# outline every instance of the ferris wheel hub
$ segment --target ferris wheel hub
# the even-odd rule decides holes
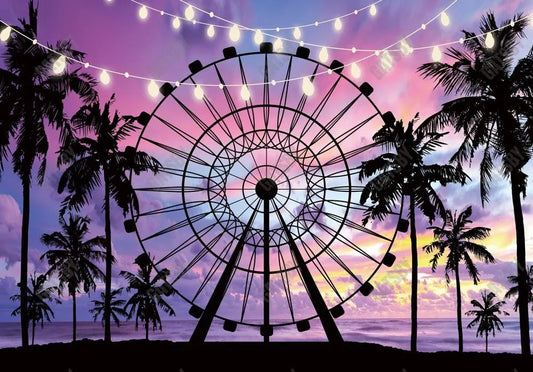
[[[264,178],[259,180],[255,188],[256,193],[259,198],[263,200],[270,200],[274,199],[278,191],[278,187],[275,181],[270,178]]]

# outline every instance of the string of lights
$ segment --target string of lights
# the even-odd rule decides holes
[[[148,5],[138,0],[129,0],[130,2],[139,5],[139,10],[138,15],[141,20],[146,20],[149,15],[149,11],[165,16],[173,17],[172,26],[176,29],[180,29],[182,20],[196,24],[200,24],[206,26],[206,34],[209,39],[215,37],[215,28],[223,28],[229,30],[228,34],[229,38],[232,42],[238,42],[241,37],[241,30],[254,33],[254,41],[258,45],[264,41],[265,37],[271,37],[274,41],[274,50],[279,52],[283,50],[283,43],[286,42],[298,44],[300,46],[312,47],[320,49],[319,54],[319,58],[327,61],[328,54],[328,50],[342,51],[354,53],[359,52],[365,52],[373,53],[384,49],[359,49],[354,46],[335,46],[301,41],[302,35],[300,29],[306,25],[292,27],[294,39],[266,32],[268,30],[272,30],[281,31],[290,27],[279,28],[281,27],[263,29],[251,28],[218,16],[213,13],[197,7],[183,0],[178,1],[188,5],[184,12],[185,18]],[[450,18],[446,12],[460,0],[453,0],[450,4],[429,21],[423,24],[409,36],[423,30],[437,19],[440,19],[442,25],[447,26],[450,24]],[[212,18],[218,19],[232,25],[218,25],[206,22],[195,20],[196,15],[195,10],[207,14]],[[373,16],[377,14],[377,5],[381,0],[363,8],[362,10],[369,9],[369,14]],[[340,31],[343,26],[338,16],[339,22],[334,21],[336,31]],[[319,22],[312,24],[318,26]],[[330,20],[320,22],[325,23]],[[359,10],[353,12],[359,13]]]
[[[385,0],[378,0],[366,6],[359,8],[347,13],[327,19],[314,21],[314,22],[292,26],[277,27],[257,28],[254,30],[267,31],[274,31],[278,32],[287,30],[291,30],[298,35],[299,30],[310,27],[315,27],[326,24],[332,24],[336,31],[340,31],[342,28],[342,20],[348,17],[352,17],[361,13],[367,10],[371,16],[375,16],[377,13],[377,5]],[[219,16],[211,12],[201,8],[185,0],[178,0],[179,2],[188,6],[195,10],[228,24],[232,25],[236,23],[228,19]],[[243,25],[236,24],[240,27],[246,29],[253,29]]]
[[[256,82],[248,83],[245,87],[241,84],[231,84],[207,83],[197,84],[190,82],[174,82],[163,79],[156,79],[103,68],[65,55],[29,37],[4,21],[0,19],[0,24],[4,26],[0,33],[0,41],[5,42],[11,37],[13,32],[18,35],[58,56],[52,67],[54,73],[59,74],[63,73],[68,62],[77,64],[100,71],[99,79],[102,84],[107,85],[111,82],[111,75],[117,75],[122,77],[148,81],[148,93],[155,98],[159,93],[158,83],[172,83],[178,86],[194,86],[194,96],[200,99],[204,97],[203,87],[241,87],[241,97],[246,100],[250,98],[248,86],[261,86],[267,84],[275,85],[280,83],[301,81],[304,94],[313,95],[314,87],[310,78],[326,74],[331,74],[336,68],[330,69],[310,75],[295,77],[285,80],[266,82]],[[386,70],[392,69],[394,62],[390,52],[399,52],[407,56],[415,51],[432,50],[432,61],[439,61],[443,58],[440,48],[463,43],[467,40],[478,38],[483,39],[486,47],[490,48],[494,47],[496,41],[493,34],[508,27],[514,27],[515,22],[530,19],[533,23],[533,14],[513,21],[508,24],[489,32],[476,34],[466,39],[462,38],[444,43],[414,47],[409,46],[406,39],[418,31],[413,32],[384,48],[350,63],[351,73],[355,79],[360,79],[362,72],[358,64],[375,56],[381,56],[380,65]],[[439,17],[440,13],[428,21],[426,25]]]

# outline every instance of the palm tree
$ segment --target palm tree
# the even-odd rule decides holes
[[[435,79],[437,86],[443,86],[445,94],[464,95],[443,104],[441,111],[429,118],[423,125],[430,131],[438,130],[447,125],[452,125],[456,132],[462,132],[464,140],[450,161],[460,164],[470,161],[475,156],[476,150],[481,150],[482,156],[480,167],[480,192],[483,204],[487,202],[493,174],[495,159],[501,159],[502,174],[510,181],[516,233],[518,290],[519,298],[528,298],[524,224],[521,197],[526,195],[527,175],[521,170],[531,157],[533,105],[533,50],[513,67],[513,60],[519,38],[524,37],[524,29],[528,23],[527,18],[518,13],[513,20],[504,21],[502,30],[497,25],[493,14],[489,13],[482,17],[480,29],[483,34],[490,32],[495,44],[491,47],[473,33],[464,31],[464,50],[449,48],[446,54],[451,59],[450,63],[433,62],[422,65],[419,69],[423,77]],[[519,301],[522,354],[530,355],[528,308],[527,301]],[[525,131],[527,125],[531,131]]]
[[[433,226],[429,228],[433,230],[435,241],[423,247],[423,250],[429,253],[437,252],[430,261],[432,264],[432,271],[435,272],[438,264],[438,260],[448,251],[445,272],[446,282],[450,283],[450,273],[455,274],[456,288],[457,314],[457,323],[459,339],[459,352],[463,352],[463,338],[461,302],[461,293],[459,271],[459,264],[464,263],[467,270],[475,285],[480,281],[479,274],[470,254],[474,255],[478,259],[486,263],[494,263],[494,258],[485,246],[476,243],[471,240],[482,240],[488,238],[490,234],[490,229],[485,227],[478,227],[468,228],[467,225],[473,222],[469,219],[472,213],[472,207],[469,206],[457,216],[457,211],[453,214],[449,209],[446,213],[446,218],[444,227],[437,227]]]
[[[128,148],[124,151],[119,151],[119,143],[124,140],[133,132],[138,129],[133,118],[124,119],[119,117],[117,111],[110,117],[110,107],[114,100],[114,96],[101,108],[99,102],[83,106],[71,119],[76,129],[89,136],[82,138],[70,137],[61,150],[58,160],[58,165],[67,164],[68,166],[59,181],[58,192],[62,193],[66,188],[70,194],[64,200],[62,210],[71,209],[78,211],[86,204],[91,197],[93,191],[103,183],[104,189],[105,236],[106,240],[105,298],[104,325],[104,338],[107,342],[111,341],[110,320],[111,282],[112,272],[111,229],[110,204],[112,198],[125,215],[131,206],[138,212],[138,200],[128,177],[130,170],[137,174],[149,170],[156,172],[160,164],[156,159],[143,152],[137,152],[132,148]],[[125,123],[121,125],[123,119]]]
[[[376,176],[366,184],[361,195],[361,204],[366,203],[369,198],[373,204],[365,212],[363,221],[364,225],[371,219],[383,220],[401,200],[403,193],[409,197],[409,210],[412,265],[411,324],[411,350],[416,352],[417,344],[417,295],[418,281],[417,277],[418,263],[415,209],[418,208],[432,223],[437,216],[444,218],[446,212],[444,206],[432,184],[438,182],[442,185],[459,182],[463,185],[468,177],[460,168],[449,165],[425,164],[423,159],[445,143],[440,141],[444,133],[424,133],[413,127],[418,115],[405,128],[402,121],[386,124],[372,136],[375,142],[382,144],[389,152],[392,148],[395,152],[382,154],[371,160],[363,162],[360,167],[359,180]]]
[[[126,301],[121,299],[116,299],[122,292],[123,288],[111,290],[110,312],[111,316],[117,327],[120,327],[120,321],[119,317],[127,317],[128,315],[124,308]],[[101,300],[92,300],[94,307],[88,311],[93,314],[94,321],[101,317],[102,321],[102,325],[104,325],[104,319],[103,315],[105,311],[105,292],[100,293]]]
[[[31,336],[31,344],[34,345],[35,331],[36,324],[40,322],[42,328],[44,325],[44,320],[51,322],[51,318],[54,318],[54,313],[50,306],[44,301],[54,302],[61,305],[61,300],[53,297],[53,293],[58,291],[58,287],[54,286],[48,287],[45,286],[47,279],[47,275],[41,275],[37,276],[35,274],[30,276],[31,289],[27,287],[28,309],[28,314],[31,325],[32,332]],[[9,297],[13,301],[19,302],[19,306],[10,314],[13,316],[20,314],[22,308],[20,304],[20,293]]]
[[[169,295],[174,294],[174,289],[164,280],[170,273],[168,269],[159,270],[152,279],[152,271],[154,267],[148,254],[144,253],[136,258],[134,262],[139,268],[136,274],[125,271],[121,271],[120,275],[124,277],[128,283],[127,291],[136,291],[126,304],[125,309],[128,313],[128,319],[131,319],[135,314],[135,325],[137,330],[140,321],[144,322],[145,330],[145,339],[149,340],[149,326],[151,322],[154,331],[157,327],[162,330],[162,323],[159,314],[158,307],[171,316],[175,316],[175,312],[167,302],[162,298],[161,294]],[[157,285],[161,281],[165,282],[161,285]]]
[[[505,299],[509,299],[518,295],[518,277],[513,275],[507,277],[510,283],[514,284],[516,285],[509,289],[505,295]],[[528,273],[527,283],[528,287],[528,303],[533,303],[533,265],[528,267],[527,271]],[[519,307],[519,296],[514,303],[514,311],[517,311]],[[532,306],[532,312],[533,310],[533,304]]]
[[[50,266],[47,274],[57,273],[59,277],[59,289],[61,293],[66,286],[69,294],[72,298],[73,302],[73,341],[76,341],[76,295],[81,285],[85,293],[96,289],[96,285],[95,280],[105,278],[103,273],[96,263],[105,259],[105,254],[101,249],[106,246],[104,237],[100,236],[95,237],[88,240],[84,240],[89,231],[90,218],[70,214],[68,222],[65,220],[64,216],[60,216],[59,221],[62,232],[57,231],[50,234],[43,234],[40,241],[47,246],[53,248],[44,253],[41,257],[41,260],[45,258]]]
[[[46,165],[46,157],[49,146],[45,129],[45,122],[60,131],[60,137],[64,138],[69,132],[68,121],[64,120],[63,101],[67,93],[73,91],[87,103],[95,99],[97,95],[93,88],[95,81],[87,74],[78,74],[78,70],[70,72],[66,70],[60,74],[54,74],[53,65],[58,58],[57,54],[32,43],[31,39],[38,39],[37,21],[38,13],[33,0],[29,0],[29,20],[20,19],[21,25],[12,28],[28,37],[19,36],[8,38],[6,51],[3,55],[6,69],[0,69],[0,170],[3,170],[4,163],[13,148],[12,161],[14,173],[18,175],[22,184],[23,203],[22,212],[20,288],[22,345],[28,346],[28,299],[27,295],[28,275],[28,237],[30,218],[30,193],[33,169],[36,159],[40,163],[37,175],[37,182],[40,186],[44,180]],[[82,60],[85,54],[71,48],[71,41],[58,41],[55,46],[49,44],[49,47],[66,56]]]
[[[476,333],[476,337],[485,335],[486,352],[488,352],[488,336],[491,331],[494,337],[496,330],[500,331],[504,326],[498,315],[502,313],[508,317],[509,313],[500,309],[505,303],[505,301],[494,302],[496,295],[492,292],[487,294],[487,290],[481,293],[482,297],[482,304],[477,300],[472,300],[471,303],[475,309],[466,312],[465,315],[471,316],[475,316],[475,319],[470,322],[467,326],[467,328],[471,328],[478,324],[478,328]]]

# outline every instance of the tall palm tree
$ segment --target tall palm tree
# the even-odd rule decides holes
[[[27,287],[28,309],[28,315],[31,322],[31,327],[32,331],[31,336],[31,344],[34,345],[35,334],[35,330],[37,323],[41,323],[41,329],[44,325],[44,320],[51,322],[51,318],[54,318],[54,312],[46,301],[61,304],[60,300],[53,297],[53,294],[58,291],[58,286],[53,286],[49,287],[45,286],[47,279],[47,275],[41,275],[37,276],[34,272],[34,275],[30,275],[31,288]],[[21,313],[20,294],[16,294],[9,298],[13,301],[19,302],[19,306],[12,312],[12,317]]]
[[[128,313],[128,319],[131,319],[135,314],[136,328],[138,328],[139,321],[144,322],[145,330],[145,339],[149,340],[149,326],[151,322],[154,330],[158,327],[162,330],[162,323],[159,314],[158,307],[171,316],[175,316],[175,312],[167,302],[163,299],[162,294],[169,295],[173,294],[175,290],[164,280],[170,273],[168,269],[163,269],[159,271],[152,277],[152,271],[154,267],[148,254],[144,253],[136,258],[134,262],[139,266],[137,274],[125,271],[121,271],[120,275],[124,277],[128,283],[127,291],[135,290],[135,292],[126,304],[125,309]],[[157,284],[161,281],[165,281],[162,285]]]
[[[461,292],[459,272],[459,264],[464,263],[468,273],[473,280],[474,284],[478,285],[479,279],[479,273],[472,259],[471,254],[480,260],[486,263],[494,263],[494,258],[485,246],[473,242],[473,240],[482,240],[490,237],[490,229],[485,227],[476,227],[470,228],[466,226],[473,222],[469,219],[472,213],[472,209],[471,205],[458,215],[447,210],[444,228],[433,226],[429,228],[433,230],[435,241],[423,247],[423,250],[429,253],[436,252],[431,260],[433,273],[435,272],[440,258],[448,251],[445,272],[446,282],[450,284],[450,278],[449,274],[455,274],[456,290],[457,314],[457,321],[459,344],[459,352],[463,352],[463,336],[461,302]]]
[[[470,322],[467,326],[467,328],[471,328],[478,324],[478,327],[476,333],[476,337],[485,335],[486,352],[488,352],[488,336],[491,331],[494,337],[496,330],[500,331],[504,326],[502,321],[498,316],[499,314],[510,315],[505,311],[501,310],[501,308],[505,303],[505,301],[500,301],[494,302],[496,296],[493,292],[487,293],[487,291],[481,292],[482,298],[482,304],[477,300],[472,300],[471,303],[475,309],[466,312],[465,315],[471,316],[475,316],[475,319]]]
[[[531,308],[533,312],[533,264],[532,266],[528,266],[527,272],[528,272],[527,282],[528,288],[528,303],[532,303],[532,307]],[[518,295],[519,288],[518,287],[518,277],[513,275],[507,277],[510,283],[516,284],[508,290],[505,295],[505,299],[509,299]],[[514,304],[514,311],[517,311],[519,307],[519,298],[518,296]]]
[[[11,149],[15,149],[11,155],[14,173],[21,179],[23,199],[22,215],[20,288],[22,345],[28,346],[28,305],[27,288],[28,237],[30,218],[30,193],[33,176],[32,171],[36,160],[40,163],[37,175],[37,182],[40,186],[44,179],[46,164],[46,157],[49,146],[45,129],[46,124],[59,130],[61,138],[65,137],[69,131],[68,121],[64,120],[63,101],[68,92],[74,92],[80,96],[84,102],[88,103],[95,99],[97,95],[93,88],[95,81],[90,75],[66,70],[60,74],[53,73],[53,65],[58,58],[57,54],[32,43],[32,39],[38,39],[38,12],[33,0],[29,0],[29,19],[20,19],[20,25],[12,28],[28,37],[10,37],[3,55],[6,69],[0,69],[0,170],[3,170],[3,161],[8,159]],[[49,45],[49,47],[66,56],[82,61],[84,54],[71,48],[71,41],[59,41],[54,45]]]
[[[40,241],[47,246],[53,248],[44,253],[40,259],[46,259],[50,267],[47,274],[57,273],[59,280],[59,289],[61,293],[66,286],[69,294],[72,298],[73,302],[73,341],[76,341],[76,328],[77,324],[76,313],[76,295],[81,287],[85,293],[96,289],[96,280],[105,278],[103,272],[95,263],[105,260],[105,252],[101,250],[105,247],[105,241],[104,237],[100,236],[85,240],[85,236],[89,233],[89,228],[90,218],[74,215],[70,215],[67,222],[62,214],[59,219],[60,226],[62,231],[57,231],[50,234],[43,234]]]
[[[400,201],[404,193],[409,199],[410,236],[411,242],[412,268],[411,320],[411,350],[416,352],[417,344],[417,321],[418,259],[415,212],[417,208],[428,218],[431,224],[439,216],[445,218],[445,208],[439,196],[433,186],[435,182],[445,185],[449,183],[465,183],[468,177],[460,168],[449,165],[425,164],[423,159],[444,144],[441,140],[445,133],[424,133],[414,128],[414,123],[418,116],[405,127],[402,121],[386,124],[372,136],[375,141],[382,144],[387,151],[394,150],[380,155],[373,159],[362,163],[359,174],[359,180],[375,176],[365,186],[361,195],[361,203],[365,204],[369,198],[373,204],[365,211],[363,222],[365,225],[371,219],[383,220]]]
[[[526,194],[527,176],[522,169],[531,158],[533,105],[533,48],[528,55],[513,66],[513,59],[520,38],[524,37],[524,29],[528,23],[527,18],[518,13],[513,20],[503,21],[501,30],[491,12],[482,17],[480,29],[482,33],[490,33],[495,42],[492,48],[473,33],[464,31],[463,51],[451,47],[445,54],[451,59],[450,63],[435,62],[422,65],[419,69],[423,77],[435,79],[437,86],[442,86],[445,93],[463,96],[443,104],[441,111],[429,118],[423,125],[430,131],[438,130],[447,125],[452,125],[456,132],[462,132],[464,140],[450,161],[461,164],[470,161],[479,149],[482,153],[480,168],[480,192],[483,204],[487,203],[494,169],[494,161],[500,158],[502,174],[510,181],[516,233],[518,290],[519,298],[528,298],[524,223],[521,199]],[[519,301],[522,354],[530,355],[529,323],[527,301]],[[526,131],[528,125],[531,131]]]
[[[128,315],[124,308],[126,301],[122,299],[116,299],[122,292],[123,288],[119,288],[111,291],[110,311],[111,317],[117,326],[120,327],[120,317],[127,317]],[[88,311],[93,314],[93,318],[95,322],[99,316],[102,321],[102,325],[104,325],[104,319],[103,315],[105,312],[105,292],[100,292],[100,300],[92,300],[94,307]]]
[[[116,111],[111,116],[110,107],[114,100],[114,94],[102,109],[99,102],[83,106],[71,119],[75,129],[84,133],[88,137],[78,138],[73,136],[66,141],[58,159],[59,166],[66,163],[67,167],[60,179],[57,192],[62,193],[66,188],[70,194],[64,200],[62,210],[73,209],[77,211],[88,202],[94,190],[103,184],[104,190],[104,201],[106,249],[105,289],[104,334],[105,341],[111,341],[110,319],[111,283],[112,272],[111,227],[111,198],[122,209],[125,216],[131,205],[138,212],[138,200],[128,177],[130,170],[138,174],[149,170],[156,172],[160,164],[156,159],[143,152],[123,151],[119,150],[119,144],[138,128],[134,123],[134,118],[122,119]]]

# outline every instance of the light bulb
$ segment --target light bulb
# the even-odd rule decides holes
[[[340,18],[336,18],[335,22],[334,23],[334,27],[336,31],[340,31],[342,28],[342,22]]]
[[[319,54],[319,60],[323,63],[327,62],[329,57],[328,51],[326,47],[322,47]]]
[[[129,78],[130,76],[131,75],[127,72],[125,72],[124,75],[125,78]]]
[[[162,9],[160,12],[161,17],[162,16],[166,15],[165,14],[165,13]]]
[[[392,69],[393,65],[393,61],[392,57],[388,51],[385,51],[382,55],[380,61],[380,65],[383,70],[388,72],[389,71]]]
[[[490,49],[494,47],[495,43],[495,40],[493,35],[492,32],[490,32],[486,34],[485,39],[485,43],[486,47]]]
[[[515,25],[515,21],[513,20],[511,20],[510,25],[512,27],[516,26]]]
[[[100,80],[102,84],[107,85],[110,83],[110,77],[109,73],[105,70],[102,70],[101,74],[100,75]]]
[[[195,90],[194,88],[194,93],[195,97],[199,100],[203,99],[204,95],[204,92],[201,86],[200,85],[196,85]]]
[[[221,83],[220,82],[218,86],[219,88],[219,89],[223,90],[224,89],[224,85]]]
[[[209,13],[209,17],[212,18],[214,17],[214,13],[212,11]]]
[[[356,53],[357,49],[354,47],[352,47],[351,51],[354,55]]]
[[[241,97],[244,101],[248,101],[250,99],[251,95],[249,90],[247,86],[248,85],[243,85],[240,92]]]
[[[312,96],[313,95],[315,90],[314,86],[309,77],[304,77],[302,80],[302,89],[304,94],[308,96]]]
[[[400,43],[400,50],[403,55],[408,55],[412,53],[413,51],[413,47],[412,49],[404,38]]]
[[[240,38],[240,31],[236,23],[230,29],[229,34],[230,40],[234,42],[237,42]]]
[[[37,39],[33,39],[32,43],[33,45],[37,45],[38,43]]]
[[[138,14],[140,19],[143,20],[147,19],[148,15],[148,10],[146,6],[144,4],[139,10]]]
[[[54,62],[53,66],[53,70],[56,75],[62,74],[65,69],[66,65],[66,57],[63,55],[62,55]]]
[[[260,44],[263,42],[263,35],[262,31],[258,29],[255,33],[254,36],[254,42],[259,45]]]
[[[85,64],[84,62],[84,67],[87,68],[89,68],[90,65],[87,61]]]
[[[356,79],[359,79],[361,76],[361,70],[359,66],[355,62],[351,64],[351,72],[352,76]]]
[[[215,29],[213,25],[210,25],[207,29],[206,33],[209,38],[213,38],[215,35]]]
[[[273,47],[275,52],[281,52],[283,49],[283,43],[281,39],[279,38],[278,37],[274,43]]]
[[[432,51],[432,58],[434,62],[438,62],[440,61],[442,57],[442,53],[439,47],[435,45]]]
[[[274,86],[278,83],[277,82],[276,80],[272,80],[271,82],[272,86]]]
[[[175,29],[179,29],[181,25],[181,21],[180,21],[179,17],[174,17],[174,18],[172,22],[172,27]]]
[[[12,29],[10,26],[6,26],[0,33],[0,40],[3,42],[7,41],[9,38],[11,34]]]
[[[369,10],[369,12],[371,16],[375,16],[377,13],[377,8],[375,4],[372,4]]]
[[[295,27],[293,33],[294,38],[297,40],[299,40],[301,37],[302,36],[301,31],[299,27]]]
[[[304,47],[305,43],[302,41],[300,41],[299,44],[299,46]]]
[[[156,98],[159,93],[159,88],[157,84],[156,84],[154,80],[151,80],[148,85],[148,92],[151,97]]]
[[[176,81],[175,84],[176,87],[179,87],[181,85],[180,81]]]
[[[194,19],[195,14],[194,7],[193,9],[192,5],[189,5],[186,9],[184,14],[186,19],[190,21]]]
[[[421,24],[421,29],[424,30],[426,29],[426,24],[422,23],[424,24]]]
[[[114,1],[112,0],[106,0],[107,3],[111,3]]]
[[[441,24],[444,26],[449,26],[450,22],[450,19],[446,12],[443,11],[440,16]]]

